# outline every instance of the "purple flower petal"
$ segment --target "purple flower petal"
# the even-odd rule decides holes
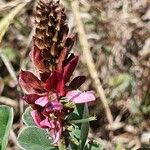
[[[62,108],[63,110],[63,105],[57,100],[52,100],[54,101],[50,101],[44,109],[43,113],[44,115],[48,115],[52,112],[56,113],[56,114],[61,112]]]
[[[72,101],[76,103],[83,103],[90,102],[95,100],[94,92],[92,91],[83,92],[76,90],[72,91],[71,91],[67,93],[66,97],[67,97],[69,101]]]
[[[53,144],[57,144],[60,139],[62,132],[62,125],[60,121],[59,120],[55,120],[57,121],[54,121],[55,128],[51,128],[50,130],[50,134],[53,140]]]
[[[52,120],[48,121],[50,122],[51,128],[55,129],[53,128],[55,128],[54,121]]]
[[[56,123],[57,128],[56,137],[55,135],[55,140],[53,141],[54,145],[56,142],[57,144],[60,139],[62,131],[62,126],[60,122],[58,120]]]
[[[63,105],[59,102],[56,100],[54,101],[52,101],[51,104],[53,110],[56,110],[61,111],[63,107]]]
[[[44,118],[44,120],[40,122],[40,126],[44,128],[49,128],[47,127],[51,128],[52,127],[48,118],[47,116],[45,120]]]
[[[43,107],[48,103],[48,97],[46,95],[45,97],[41,97],[36,100],[35,103],[35,104],[39,105]]]

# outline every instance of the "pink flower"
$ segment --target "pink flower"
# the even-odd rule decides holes
[[[35,123],[38,127],[48,129],[52,138],[54,144],[57,144],[59,139],[61,138],[62,133],[63,129],[63,125],[62,125],[67,116],[66,111],[62,103],[61,104],[61,99],[62,97],[66,97],[68,101],[72,101],[75,103],[84,103],[92,101],[96,100],[95,99],[94,92],[92,91],[82,92],[76,89],[81,86],[84,82],[85,81],[85,77],[83,76],[79,76],[73,79],[70,83],[71,84],[66,85],[69,81],[72,74],[78,62],[78,56],[72,55],[69,56],[67,60],[64,61],[61,68],[60,66],[51,72],[45,72],[41,73],[39,78],[37,77],[32,73],[28,71],[21,71],[19,77],[19,82],[26,94],[23,98],[29,105],[30,103],[33,109],[34,109],[31,114]]]
[[[73,90],[75,91],[69,91],[66,95],[67,99],[70,101],[72,101],[76,103],[85,103],[90,102],[95,100],[94,91],[92,91],[82,92],[78,90]]]
[[[43,96],[45,97],[39,97],[35,102],[35,104],[39,105],[43,107],[49,102],[47,101],[49,101],[47,96]]]
[[[45,106],[43,105],[47,106],[44,108],[45,112],[41,113],[36,110],[33,110],[31,113],[32,116],[35,123],[38,127],[48,129],[52,138],[52,140],[54,144],[58,143],[59,139],[61,138],[62,130],[62,118],[64,118],[64,116],[62,112],[63,106],[60,102],[56,101],[51,101],[53,102],[43,104],[43,101],[41,104],[41,100],[37,99],[39,100],[36,100],[36,103],[39,105]]]
[[[60,97],[65,96],[68,91],[68,89],[75,89],[81,86],[85,80],[85,77],[81,76],[77,77],[74,79],[72,81],[67,87],[66,84],[69,81],[72,74],[77,64],[78,60],[78,56],[71,55],[68,59],[64,64],[63,69],[58,69],[53,71],[49,76],[46,74],[41,74],[40,79],[38,78],[32,73],[28,71],[21,71],[19,77],[19,82],[22,88],[26,94],[24,97],[24,99],[27,103],[32,104],[34,103],[36,99],[42,96],[48,96],[49,98],[49,100],[54,100],[54,96],[55,94],[55,98],[59,99]],[[73,86],[74,84],[74,88]]]

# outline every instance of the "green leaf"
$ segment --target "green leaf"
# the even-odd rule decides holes
[[[95,141],[89,141],[86,146],[84,150],[103,150],[103,148],[101,144]]]
[[[84,147],[88,136],[89,128],[89,122],[84,122],[86,123],[82,123],[81,128],[81,133],[80,137],[81,141],[80,149],[83,150]],[[87,104],[85,104],[84,108],[83,117],[81,118],[85,119],[83,118],[88,118],[89,117],[89,113]]]
[[[70,147],[73,149],[79,150],[83,150],[85,144],[87,139],[89,128],[89,122],[85,122],[81,124],[77,124],[73,126],[75,127],[74,130],[71,132],[70,136],[71,134],[72,139],[77,140],[78,140],[80,144],[78,145],[72,143],[71,145],[70,143]],[[76,105],[74,112],[72,113],[69,119],[72,120],[77,120],[84,119],[89,117],[88,108],[86,104],[79,104],[81,105]]]
[[[13,109],[7,106],[0,106],[0,150],[5,150],[7,146],[9,135],[10,130],[12,125],[13,119]]]
[[[25,124],[25,125],[30,126],[36,126],[31,115],[32,108],[30,107],[26,108],[26,109],[22,116],[22,119]]]
[[[72,150],[76,150],[74,149],[78,150],[78,145],[74,141],[78,141],[79,144],[81,142],[79,141],[80,139],[81,132],[80,127],[81,129],[81,124],[74,124],[74,129],[70,134],[70,135],[72,139],[70,140],[74,142],[72,142],[71,141],[70,146]],[[73,112],[70,116],[69,119],[72,120],[77,120],[82,119],[84,108],[84,104],[77,104]]]
[[[69,117],[70,120],[77,120],[82,119],[83,114],[84,110],[84,104],[77,104],[73,112]]]
[[[74,129],[73,130],[70,134],[73,139],[76,138],[74,139],[80,140],[81,130],[80,131],[79,126],[75,125],[74,125]]]
[[[24,150],[58,150],[57,148],[52,146],[51,139],[50,141],[49,136],[47,132],[46,131],[46,130],[38,128],[38,127],[33,126],[29,126],[29,127],[24,128],[20,133],[18,136],[18,143],[19,147],[23,149]]]

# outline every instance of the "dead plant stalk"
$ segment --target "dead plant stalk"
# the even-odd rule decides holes
[[[106,116],[109,123],[110,124],[114,123],[113,122],[113,119],[110,108],[109,107],[105,94],[104,89],[102,87],[100,80],[99,80],[97,72],[93,61],[92,55],[90,51],[89,45],[87,39],[87,37],[85,33],[83,23],[82,23],[79,11],[79,2],[76,0],[74,0],[71,4],[72,9],[76,20],[76,25],[79,36],[80,43],[83,53],[84,57],[86,61],[87,65],[90,75],[94,82],[95,86],[95,87],[100,98],[104,108],[105,108]]]

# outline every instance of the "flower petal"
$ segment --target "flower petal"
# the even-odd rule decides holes
[[[62,70],[62,67],[65,61],[68,56],[69,51],[71,50],[75,41],[77,36],[75,35],[77,34],[72,34],[64,38],[63,43],[64,41],[65,45],[59,56],[57,60],[57,69]]]
[[[59,56],[56,61],[57,61],[57,70],[62,70],[63,63],[68,54],[68,50],[65,46],[62,51],[61,51]]]
[[[31,94],[23,96],[23,100],[24,100],[29,104],[34,104],[34,103],[40,96],[36,94]]]
[[[86,80],[85,76],[77,76],[79,77],[75,77],[71,82],[69,85],[69,88],[73,90],[75,90],[79,88],[85,81]]]
[[[57,84],[58,84],[58,80],[60,76],[60,73],[56,71],[53,71],[53,73],[51,75],[46,81],[45,89],[48,91],[51,91],[56,90]]]
[[[51,73],[50,71],[48,72],[44,72],[40,73],[40,80],[43,82],[45,82],[49,77]]]
[[[40,123],[42,120],[42,118],[39,112],[38,114],[38,111],[34,110],[32,112],[31,110],[31,115],[35,123],[38,127],[41,127]]]
[[[52,75],[47,79],[46,83],[45,88],[47,91],[51,91],[55,92],[60,96],[64,96],[65,92],[65,88],[63,76],[61,71],[56,70],[54,71],[53,71]]]
[[[55,128],[51,129],[50,132],[51,136],[53,140],[53,144],[57,144],[61,137],[62,131],[62,125],[60,121],[58,120],[57,120],[53,123],[55,124]]]
[[[90,102],[95,100],[94,92],[92,91],[83,92],[76,90],[68,92],[66,96],[68,99],[68,100],[72,101],[76,103],[83,103]]]
[[[44,128],[49,128],[47,127],[51,128],[52,128],[52,127],[48,118],[47,116],[43,121],[40,122],[40,126]]]
[[[78,56],[74,56],[66,65],[64,68],[64,69],[63,77],[65,82],[66,84],[69,80],[78,62],[79,58]]]
[[[57,100],[53,100],[55,101],[50,101],[44,109],[43,111],[43,115],[48,115],[53,112],[54,114],[54,115],[58,116],[58,114],[60,118],[63,114],[64,113],[60,111],[63,109],[63,105],[61,104],[62,103]]]
[[[55,139],[52,140],[54,140],[53,143],[53,144],[57,144],[61,137],[62,131],[62,126],[60,122],[61,121],[56,121],[56,128]]]
[[[22,70],[19,75],[19,82],[21,86],[25,92],[25,93],[30,94],[43,94],[41,93],[45,92],[44,88],[43,84],[44,85],[34,74],[28,71],[24,71]]]
[[[52,108],[55,112],[55,110],[61,111],[63,109],[63,105],[57,100],[51,102]]]
[[[49,72],[48,67],[47,69],[44,63],[44,60],[41,54],[41,50],[39,50],[34,44],[33,47],[29,55],[30,55],[30,57],[35,66],[39,71],[44,72]]]
[[[43,107],[48,103],[48,97],[46,95],[45,97],[41,97],[36,100],[35,103],[35,104],[39,105]]]
[[[57,85],[56,92],[57,90],[58,96],[64,96],[66,92],[65,91],[65,86],[64,79],[60,79]]]

